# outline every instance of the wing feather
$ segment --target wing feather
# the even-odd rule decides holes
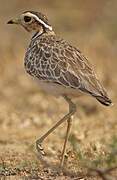
[[[111,102],[105,90],[97,78],[91,65],[89,62],[80,51],[76,48],[67,43],[65,40],[57,38],[56,36],[50,36],[49,40],[43,39],[45,38],[39,39],[34,43],[30,44],[30,45],[25,57],[25,65],[27,72],[33,76],[34,76],[41,80],[56,83],[65,86],[66,88],[70,87],[71,88],[78,89],[86,93],[88,93],[95,97],[101,102],[107,106],[106,102],[111,103]]]

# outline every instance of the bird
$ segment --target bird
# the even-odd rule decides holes
[[[60,167],[64,167],[64,162],[66,150],[66,147],[70,133],[72,122],[73,116],[76,111],[76,104],[71,99],[76,98],[83,95],[89,95],[96,99],[102,104],[106,106],[111,106],[112,102],[107,93],[105,89],[98,79],[93,67],[88,60],[79,49],[72,45],[68,42],[62,38],[57,35],[56,34],[46,15],[40,12],[30,11],[25,11],[17,17],[12,19],[6,23],[11,24],[21,25],[27,32],[31,33],[32,37],[24,57],[24,66],[27,73],[34,77],[41,89],[47,93],[57,97],[61,96],[65,99],[69,106],[69,112],[61,119],[50,129],[36,141],[36,148],[39,153],[43,156],[46,154],[42,146],[43,141],[47,138],[49,134],[50,134],[65,121],[67,122],[67,126],[64,143],[62,151],[60,163]]]

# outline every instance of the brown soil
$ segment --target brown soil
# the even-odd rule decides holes
[[[112,24],[108,25],[109,22],[116,22],[115,4],[117,4],[114,0],[108,5],[105,1],[87,1],[84,3],[81,1],[70,3],[70,1],[65,1],[64,3],[57,1],[53,3],[42,1],[41,2],[30,0],[27,5],[27,1],[11,1],[11,5],[9,7],[7,0],[5,0],[0,8],[1,21],[0,24],[1,31],[0,58],[0,100],[0,179],[8,179],[12,180],[29,179],[72,180],[70,179],[95,180],[100,179],[98,176],[91,173],[82,164],[83,159],[79,156],[82,154],[88,161],[92,161],[98,158],[98,156],[106,157],[110,151],[108,146],[116,135],[117,131],[117,107],[116,103],[117,97],[116,62],[117,53],[115,47],[117,47],[117,43],[115,40],[116,35]],[[38,154],[35,148],[35,141],[45,132],[68,111],[68,106],[62,98],[57,99],[41,91],[38,84],[31,79],[25,72],[23,68],[23,58],[27,42],[28,35],[14,26],[10,27],[4,24],[10,18],[27,9],[37,9],[39,3],[39,10],[42,9],[47,13],[60,35],[61,35],[76,45],[80,46],[95,65],[100,78],[108,91],[114,102],[114,106],[110,107],[104,107],[92,98],[88,97],[84,97],[74,100],[77,105],[77,112],[74,118],[71,134],[68,145],[65,168],[62,172],[59,168],[59,164],[62,147],[66,130],[66,123],[62,124],[53,134],[48,137],[44,144],[47,155],[46,159],[48,164],[41,162]],[[117,172],[113,171],[113,176],[117,176]],[[101,13],[102,19],[99,18]],[[69,11],[65,11],[66,7]],[[108,11],[111,7],[112,11]]]

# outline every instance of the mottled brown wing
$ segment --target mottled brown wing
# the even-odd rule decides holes
[[[50,64],[50,67],[53,61],[54,66],[53,64],[54,69],[53,69],[55,76],[54,75],[56,82],[70,88],[79,89],[84,92],[87,93],[91,94],[91,95],[96,97],[102,103],[106,105],[110,104],[111,101],[110,100],[105,90],[101,84],[100,83],[95,74],[91,65],[88,61],[82,54],[78,49],[70,45],[65,41],[63,40],[59,40],[61,41],[57,41],[57,42],[53,48],[53,52],[52,61]]]
[[[108,106],[109,105],[112,103],[107,94],[105,90],[97,78],[91,65],[88,61],[78,49],[64,42],[63,49],[62,47],[61,52],[62,56],[58,57],[62,60],[60,61],[59,62],[59,67],[61,65],[62,73],[61,73],[62,75],[59,80],[61,82],[62,82],[61,77],[63,80],[63,78],[69,83],[70,87],[77,89],[79,89],[84,92],[88,93],[95,97],[96,97],[97,100],[103,104]],[[62,67],[64,67],[64,73]],[[64,64],[63,63],[65,64],[63,65],[60,64]]]
[[[70,45],[65,41],[61,39],[59,39],[54,36],[49,36],[49,38],[45,36],[42,36],[42,37],[33,43],[33,40],[30,45],[25,57],[25,65],[27,72],[31,75],[36,77],[40,80],[56,83],[66,87],[67,88],[71,88],[78,89],[86,93],[89,93],[103,103],[102,100],[107,101],[109,100],[106,92],[97,79],[93,71],[92,67],[88,61],[82,54],[78,49]]]
[[[60,40],[62,41],[58,41],[54,47],[53,46],[52,57],[50,64],[50,69],[52,69],[54,74],[55,74],[55,80],[61,84],[66,86],[70,86],[72,88],[79,89],[86,92],[89,92],[99,95],[104,91],[103,87],[102,87],[97,79],[92,67],[88,61],[82,54],[78,49],[68,44],[64,41]]]

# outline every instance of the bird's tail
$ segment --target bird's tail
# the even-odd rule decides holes
[[[108,106],[112,105],[112,102],[110,98],[106,96],[95,96],[96,99],[102,104],[106,106]]]

